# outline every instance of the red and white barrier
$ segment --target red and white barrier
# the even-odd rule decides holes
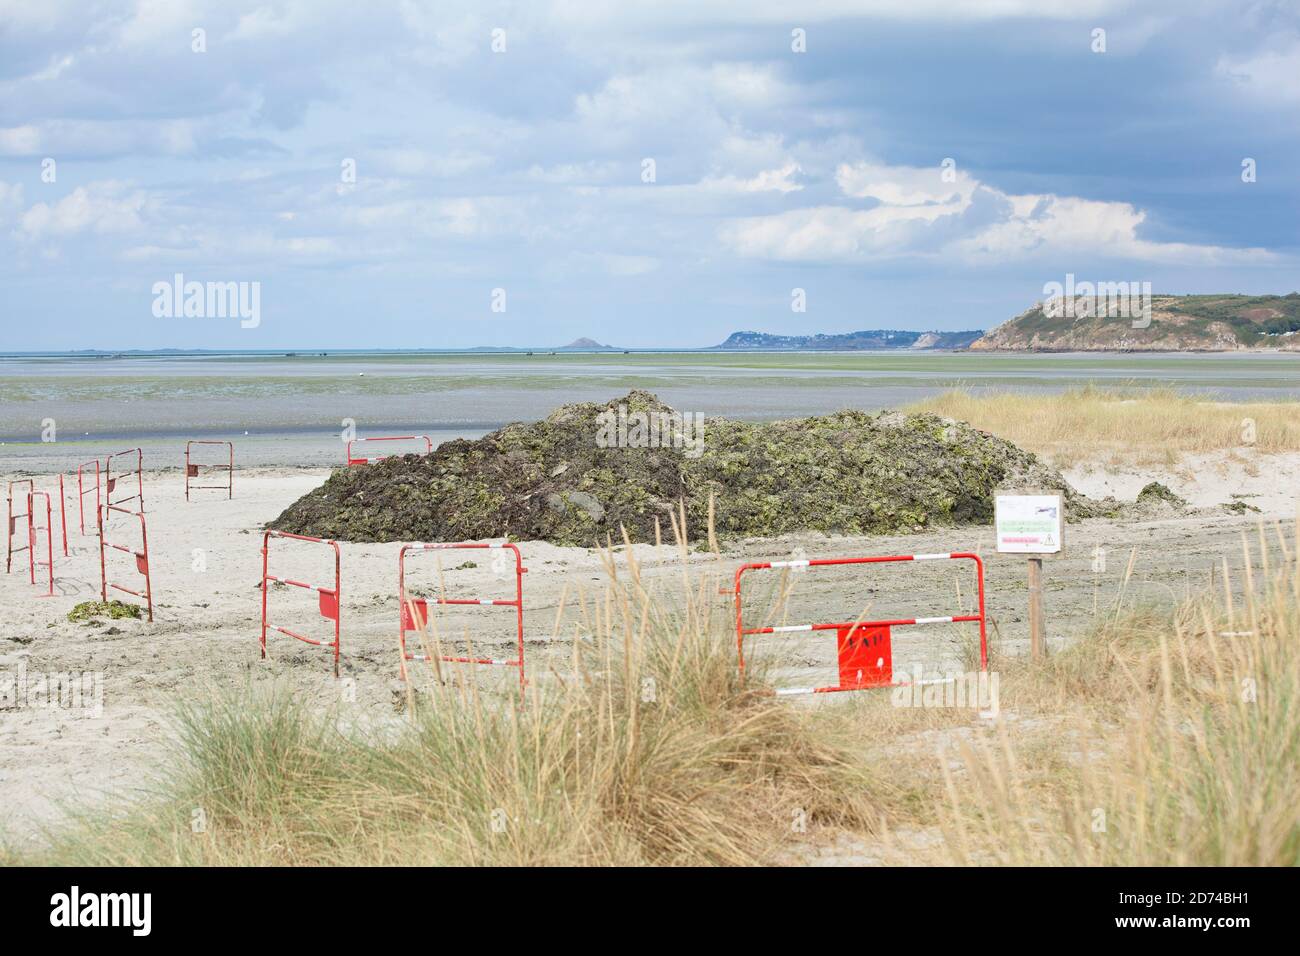
[[[104,472],[105,492],[105,505],[116,506],[135,501],[137,505],[134,511],[141,513],[145,512],[143,492],[143,456],[140,447],[109,455],[105,462]],[[125,497],[114,499],[113,496],[118,482],[124,478],[128,479],[134,475],[136,481],[136,493]],[[122,464],[129,469],[114,474],[114,459],[128,459]],[[130,461],[131,456],[135,458],[134,462]]]
[[[85,536],[86,530],[84,516],[84,508],[85,496],[91,491],[86,486],[85,478],[90,466],[94,465],[94,485],[93,489],[95,496],[95,512],[97,516],[101,503],[101,468],[100,463],[97,459],[90,462],[83,463],[77,466],[78,491],[79,501],[78,508],[81,534]]]
[[[341,584],[341,552],[336,541],[271,530],[264,533],[262,553],[263,560],[261,633],[260,640],[262,660],[266,657],[267,630],[273,630],[311,645],[332,648],[334,676],[339,677],[339,659],[341,644],[340,588]],[[334,584],[332,589],[323,586],[272,575],[269,569],[271,538],[284,539],[326,545],[334,550]],[[278,583],[315,592],[318,596],[318,607],[320,616],[334,622],[334,639],[332,643],[320,640],[301,634],[281,625],[270,623],[268,619],[268,608],[269,584]]]
[[[191,489],[198,490],[227,490],[229,499],[233,499],[234,442],[210,440],[191,440],[186,442],[185,455],[185,498],[189,502]],[[228,463],[196,462],[192,460],[192,448],[196,445],[208,445],[225,446],[228,450]],[[226,473],[226,482],[222,484],[206,485],[192,484],[192,480],[200,477],[200,468]]]
[[[391,455],[383,455],[370,457],[354,456],[353,451],[353,445],[360,443],[412,441],[423,441],[425,445],[424,455],[431,453],[433,448],[431,438],[426,435],[412,435],[407,436],[358,438],[347,441],[346,452],[347,463],[349,467],[382,461]]]
[[[842,692],[893,686],[892,627],[978,621],[980,638],[980,668],[987,671],[987,646],[983,563],[977,554],[966,552],[950,553],[816,559],[747,563],[736,569],[734,581],[735,616],[738,665],[742,682],[745,669],[744,642],[746,636],[831,630],[837,631],[837,648],[839,684],[819,687],[776,689],[777,695]],[[743,621],[742,578],[746,572],[754,571],[921,561],[932,560],[969,560],[974,562],[977,580],[978,614],[964,614],[831,623],[812,623],[746,628]]]
[[[14,554],[27,550],[27,547],[14,548],[14,540],[18,519],[30,518],[30,505],[27,512],[15,513],[14,508],[14,492],[15,486],[26,485],[26,491],[22,492],[21,501],[30,504],[30,495],[34,488],[34,483],[32,479],[16,479],[8,482],[7,493],[7,546],[6,573],[10,573],[12,566],[12,559]]]
[[[146,517],[143,513],[109,504],[101,505],[97,516],[100,544],[101,572],[101,600],[107,601],[110,588],[142,599],[145,603],[149,622],[153,622],[152,594]],[[110,550],[124,553],[133,556],[136,572],[143,576],[143,590],[136,590],[110,580],[108,575],[107,554]],[[107,540],[109,518],[115,512],[138,519],[140,530],[140,544],[139,548]]]
[[[64,480],[64,476],[61,472],[58,477],[59,489],[62,544],[64,558],[69,557],[66,515],[66,496]]]
[[[49,492],[29,491],[27,495],[27,512],[28,544],[26,549],[29,555],[29,577],[32,584],[36,584],[36,567],[45,566],[48,571],[48,592],[45,596],[54,596],[54,553],[52,523],[52,504]],[[36,532],[44,529],[47,539],[47,559],[43,562],[36,560]],[[34,501],[38,498],[44,498],[46,523],[43,529],[35,525],[36,506]]]
[[[515,608],[517,653],[513,659],[501,659],[447,655],[439,655],[438,660],[446,662],[517,667],[521,696],[526,688],[524,649],[523,595],[522,580],[526,572],[519,549],[515,544],[506,542],[460,542],[456,543],[417,543],[404,545],[399,552],[399,645],[401,652],[401,674],[403,681],[408,678],[405,661],[415,660],[432,661],[434,656],[427,654],[417,656],[407,651],[406,636],[409,631],[423,631],[428,618],[428,604],[453,605],[502,606]],[[514,553],[515,598],[443,598],[427,599],[410,597],[406,587],[406,558],[408,553],[453,550],[476,550],[481,549],[504,550]]]

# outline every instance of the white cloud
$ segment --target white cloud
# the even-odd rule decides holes
[[[1262,52],[1248,58],[1236,59],[1224,57],[1218,61],[1216,72],[1220,77],[1234,82],[1251,95],[1258,98],[1266,105],[1274,105],[1281,101],[1300,104],[1300,40],[1295,40],[1286,48]]]
[[[957,212],[963,210],[968,206],[977,183],[966,173],[953,170],[950,183],[945,181],[944,170],[938,166],[933,168],[893,167],[867,163],[840,164],[836,171],[836,182],[845,194],[852,197],[877,199],[886,204],[897,206],[912,206],[930,204],[956,205]]]
[[[1093,17],[1130,7],[1128,0],[805,0],[793,9],[788,0],[752,0],[740,5],[731,0],[659,0],[652,4],[611,4],[598,0],[552,0],[553,15],[572,23],[590,25],[616,23],[630,25],[752,22],[757,21],[783,24],[814,23],[844,19],[919,20],[993,20],[1013,18],[1050,19],[1075,19]]]
[[[943,183],[939,168],[890,167],[878,164],[841,165],[835,177],[845,195],[877,202],[869,209],[826,204],[771,215],[735,219],[722,226],[720,239],[740,256],[777,260],[847,262],[898,257],[949,257],[969,264],[1015,262],[1043,254],[1065,253],[1124,258],[1156,263],[1203,265],[1275,261],[1277,256],[1263,249],[1155,242],[1137,235],[1147,215],[1128,203],[1051,195],[1009,195],[960,173],[952,183]]]
[[[39,131],[35,125],[27,124],[22,126],[0,129],[0,154],[16,156],[29,156],[37,154],[41,148],[42,139]]]
[[[437,178],[450,178],[483,168],[491,164],[492,158],[482,153],[459,150],[452,150],[445,152],[436,152],[415,148],[398,148],[384,153],[382,163],[394,173],[404,176],[429,176]]]
[[[11,214],[21,208],[23,201],[23,188],[21,184],[9,184],[0,179],[0,224],[9,222]]]
[[[129,233],[144,228],[145,213],[153,210],[157,203],[141,190],[129,190],[122,182],[102,181],[78,187],[53,204],[38,202],[26,211],[20,220],[20,231],[25,237],[34,239],[68,237],[83,233]]]
[[[752,193],[773,191],[783,193],[799,191],[805,187],[791,178],[802,171],[798,163],[791,162],[779,168],[761,171],[752,177],[743,178],[732,175],[706,178],[699,185],[706,190],[724,192]]]

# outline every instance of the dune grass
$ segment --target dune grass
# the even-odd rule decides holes
[[[1216,587],[1170,610],[1136,606],[1122,589],[1093,631],[1043,662],[998,656],[999,716],[993,720],[972,709],[903,707],[890,691],[836,695],[803,705],[759,693],[766,683],[762,658],[753,659],[746,686],[737,683],[728,604],[717,599],[717,577],[683,565],[680,580],[662,592],[646,584],[632,555],[606,554],[608,587],[583,607],[584,632],[573,639],[573,666],[531,690],[523,709],[462,679],[441,683],[421,672],[405,712],[362,720],[313,711],[275,683],[216,694],[181,706],[176,753],[147,800],[119,811],[98,807],[52,832],[45,849],[1,854],[8,863],[99,864],[339,864],[734,865],[801,862],[828,845],[847,862],[1066,865],[1298,865],[1300,849],[1300,534],[1260,524],[1258,540],[1243,538],[1242,571],[1225,566]]]
[[[943,857],[947,862],[1070,865],[1300,865],[1300,575],[1293,538],[1289,545],[1279,532],[1276,551],[1264,537],[1262,528],[1256,554],[1264,558],[1264,581],[1252,580],[1250,543],[1243,539],[1244,570],[1235,595],[1226,561],[1220,591],[1184,604],[1173,616],[1134,612],[1106,623],[1093,637],[1035,671],[1018,685],[1022,697],[1051,696],[1076,712],[1055,729],[1070,757],[1069,770],[1046,787],[1035,786],[1032,757],[1027,760],[1005,726],[960,749],[957,773],[942,764],[949,800],[943,814]],[[1282,566],[1268,568],[1270,550]]]
[[[962,390],[949,391],[914,405],[907,410],[931,412],[967,422],[1046,457],[1061,467],[1100,457],[1133,463],[1175,463],[1183,454],[1251,450],[1265,453],[1300,452],[1300,402],[1226,403],[1201,400],[1167,389],[1109,389],[1089,385],[1052,395],[1009,392],[976,395]]]
[[[573,669],[533,688],[521,709],[509,695],[491,696],[463,678],[439,685],[429,673],[417,674],[408,712],[346,729],[339,715],[314,713],[281,686],[246,687],[182,705],[172,771],[155,782],[156,797],[115,816],[96,810],[56,834],[40,862],[103,864],[627,864],[752,864],[770,861],[797,823],[869,830],[873,819],[871,771],[810,714],[753,692],[762,670],[751,672],[751,691],[740,686],[727,634],[726,608],[715,592],[684,576],[671,595],[654,594],[643,584],[635,562],[612,568],[603,599],[583,609],[591,628],[573,641]]]

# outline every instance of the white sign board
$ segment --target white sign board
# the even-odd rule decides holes
[[[1051,554],[1061,552],[1064,526],[1063,497],[1060,493],[1044,494],[999,494],[995,494],[995,527],[996,551],[1000,553]]]

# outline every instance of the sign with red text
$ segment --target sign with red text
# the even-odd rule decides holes
[[[1049,554],[1059,553],[1062,549],[1064,525],[1064,497],[1058,493],[1036,494],[1010,494],[996,493],[995,498],[995,531],[996,551],[1000,553]]]

